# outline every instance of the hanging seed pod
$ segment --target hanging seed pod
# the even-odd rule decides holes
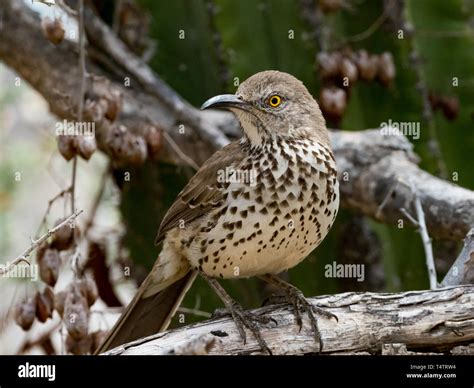
[[[107,111],[108,105],[107,100],[103,98],[97,99],[87,99],[84,106],[84,119],[88,121],[94,122],[98,125],[102,125],[105,117],[105,112]]]
[[[122,94],[119,90],[115,89],[110,89],[105,97],[107,104],[107,108],[105,113],[105,117],[107,117],[110,121],[114,121],[120,112],[122,108],[123,99]]]
[[[83,296],[87,301],[89,307],[93,305],[97,299],[98,297],[98,291],[97,286],[95,282],[92,278],[85,277],[77,282],[78,285]]]
[[[61,259],[58,250],[53,248],[47,248],[41,258],[38,258],[39,274],[41,279],[49,286],[54,287],[56,283],[58,278],[61,265]]]
[[[322,79],[329,79],[336,76],[339,72],[339,66],[342,58],[339,53],[333,53],[321,52],[317,55],[316,59],[318,66],[319,72]]]
[[[355,57],[355,62],[358,69],[358,73],[361,79],[368,82],[373,81],[377,74],[378,68],[378,57],[375,55],[371,55],[369,56],[366,50],[360,50]]]
[[[24,301],[23,301],[16,306],[14,315],[15,321],[22,329],[26,331],[30,329],[34,321],[36,314],[36,298],[32,297]]]
[[[90,334],[90,337],[92,340],[90,352],[93,353],[105,340],[108,334],[107,331],[99,330]]]
[[[319,101],[320,101],[321,108],[324,114],[328,116],[329,119],[336,121],[340,120],[346,108],[347,104],[347,96],[345,90],[338,88],[335,87],[331,88],[324,88],[322,89]]]
[[[78,340],[70,335],[68,335],[66,339],[66,351],[74,355],[82,355],[91,353],[92,344],[93,340],[90,336],[86,336]]]
[[[87,160],[91,159],[90,158],[96,150],[97,149],[97,145],[96,140],[94,136],[81,136],[78,140],[78,150],[79,154],[83,159]]]
[[[54,293],[52,296],[47,292],[37,292],[36,297],[36,316],[40,322],[45,322],[47,319],[52,317],[54,306]]]
[[[48,17],[43,18],[41,23],[42,27],[43,33],[47,39],[51,42],[56,45],[60,44],[63,40],[65,35],[65,31],[61,19],[57,18],[53,20]]]
[[[83,296],[77,284],[72,284],[65,301],[63,321],[70,336],[76,340],[80,340],[87,336],[88,328],[88,308],[86,299]]]
[[[147,157],[147,146],[144,139],[142,137],[136,136],[130,134],[126,138],[125,148],[126,150],[126,157],[128,162],[138,165],[143,164]]]
[[[391,85],[395,77],[396,71],[394,63],[392,54],[388,52],[384,52],[379,58],[379,63],[377,76],[383,86],[387,87]]]
[[[342,77],[347,79],[351,85],[354,81],[357,81],[358,77],[358,70],[356,66],[350,58],[345,57],[342,60],[339,67],[339,71]]]
[[[145,138],[150,156],[153,157],[157,156],[160,151],[162,147],[162,137],[161,130],[155,127],[150,125],[147,129],[146,133]]]
[[[66,299],[68,292],[69,291],[65,290],[54,295],[54,307],[55,309],[61,317],[62,318],[64,314],[64,307]]]
[[[73,223],[67,223],[59,229],[57,231],[54,235],[53,240],[51,244],[51,247],[60,251],[66,250],[70,248],[73,244],[74,240],[75,226]],[[66,219],[62,218],[55,221],[55,227],[62,223]]]
[[[76,139],[74,136],[66,135],[58,135],[57,138],[58,149],[61,155],[68,161],[72,159],[77,153],[77,148]]]
[[[442,110],[443,114],[447,120],[452,121],[456,119],[459,113],[459,99],[456,97],[442,97],[440,102],[440,106]]]
[[[342,0],[319,0],[318,4],[320,9],[323,13],[329,13],[339,11],[344,5],[344,1]]]

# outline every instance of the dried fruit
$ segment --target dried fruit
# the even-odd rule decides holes
[[[42,256],[37,256],[39,269],[40,278],[48,285],[52,287],[56,284],[59,274],[61,263],[61,259],[58,250],[53,248],[47,248]]]
[[[66,339],[66,351],[74,355],[82,355],[91,353],[91,351],[93,340],[90,336],[86,336],[80,339],[76,339],[69,334]]]
[[[58,135],[57,138],[58,149],[61,155],[68,161],[72,159],[77,153],[77,146],[76,139],[74,136],[66,135]]]
[[[122,94],[119,90],[115,89],[110,89],[108,93],[106,94],[105,98],[107,102],[107,108],[105,114],[105,115],[110,121],[114,121],[120,112],[122,107]]]
[[[392,54],[388,52],[384,52],[379,58],[379,63],[377,76],[381,83],[386,87],[390,86],[393,81],[395,77],[396,71],[394,63]]]
[[[342,77],[348,79],[350,84],[358,80],[358,70],[356,66],[351,59],[347,58],[343,58],[340,64],[340,66],[339,70]]]
[[[339,11],[344,5],[344,0],[319,0],[318,5],[322,12],[327,13]]]
[[[23,301],[16,306],[14,315],[16,323],[25,331],[30,329],[34,321],[36,313],[36,301],[34,297],[31,297],[24,301]]]
[[[64,308],[65,302],[68,292],[69,291],[63,290],[65,291],[58,292],[54,297],[54,306],[56,310],[61,317],[63,317],[64,313]]]
[[[459,113],[459,99],[455,96],[453,97],[443,97],[441,100],[440,105],[443,113],[446,119],[452,121],[456,119]]]
[[[152,125],[148,126],[148,130],[146,132],[145,138],[148,148],[148,153],[149,153],[151,157],[153,157],[157,155],[161,149],[162,145],[162,137],[161,130]]]
[[[54,295],[47,291],[48,289],[47,287],[43,293],[37,291],[36,298],[36,316],[40,322],[45,322],[47,319],[52,317],[54,306]]]
[[[370,55],[364,50],[360,50],[355,57],[355,62],[357,66],[359,75],[362,80],[368,81],[372,81],[375,77],[377,73],[378,69],[378,56],[374,55]]]
[[[317,55],[316,59],[321,77],[325,79],[331,78],[337,76],[339,72],[339,67],[342,57],[338,52],[333,53],[321,52]]]
[[[76,340],[80,340],[87,336],[88,328],[88,308],[86,300],[82,294],[78,285],[73,283],[67,296],[65,301],[63,321],[70,336]]]
[[[63,26],[62,20],[58,18],[52,19],[48,17],[44,17],[42,21],[42,29],[45,36],[49,41],[56,45],[60,44],[63,40],[65,35],[65,30]]]
[[[79,154],[83,159],[88,160],[89,160],[92,155],[96,150],[97,149],[97,145],[96,140],[94,136],[83,136],[79,138],[77,142]]]
[[[97,286],[94,280],[91,278],[86,277],[78,281],[77,282],[78,285],[83,296],[87,301],[89,307],[93,305],[97,299],[98,297],[98,291]]]
[[[147,146],[144,139],[138,136],[131,135],[127,136],[126,143],[125,148],[126,146],[127,153],[126,151],[128,161],[133,164],[142,164],[146,160],[147,156]]]
[[[91,348],[91,353],[95,351],[105,340],[107,336],[107,331],[99,330],[90,334],[90,337],[92,341]]]
[[[68,222],[59,229],[58,229],[54,235],[53,240],[51,244],[51,247],[60,251],[69,249],[72,245],[74,241],[74,235],[76,227],[73,223]],[[63,218],[59,219],[55,222],[55,226],[57,226],[66,220]]]
[[[322,89],[319,101],[324,114],[331,120],[339,121],[343,114],[346,108],[347,104],[347,97],[346,92],[342,89],[333,87],[331,88],[324,88]]]

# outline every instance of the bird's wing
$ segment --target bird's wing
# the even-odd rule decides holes
[[[170,208],[163,219],[154,243],[157,244],[162,241],[167,232],[184,222],[185,227],[189,223],[205,215],[213,209],[221,205],[224,195],[225,182],[218,182],[218,173],[227,167],[236,168],[241,163],[245,156],[238,141],[234,141],[215,153],[206,161],[179,194],[176,200]]]

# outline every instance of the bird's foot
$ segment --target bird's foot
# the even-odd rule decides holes
[[[321,353],[323,349],[323,343],[316,316],[317,315],[325,317],[329,319],[333,318],[337,321],[338,319],[336,315],[310,303],[299,289],[289,283],[274,275],[265,275],[260,278],[284,290],[285,294],[281,296],[279,295],[269,300],[270,303],[280,303],[284,301],[291,304],[297,325],[301,331],[302,327],[302,316],[305,312],[309,319],[313,331],[314,337],[319,346],[319,352]]]
[[[323,343],[316,316],[317,315],[325,317],[329,319],[333,318],[338,320],[336,315],[310,303],[306,298],[301,291],[294,287],[292,287],[287,289],[287,295],[286,293],[287,300],[292,306],[296,321],[300,331],[302,328],[302,314],[306,313],[309,319],[315,339],[319,344],[319,351],[321,354],[323,347]]]
[[[247,340],[245,328],[247,328],[253,334],[259,345],[262,350],[272,356],[272,353],[263,337],[262,337],[259,326],[261,324],[268,324],[272,320],[265,316],[255,314],[251,312],[244,310],[242,306],[238,303],[234,301],[232,304],[227,307],[228,311],[232,317],[239,333],[245,345]]]

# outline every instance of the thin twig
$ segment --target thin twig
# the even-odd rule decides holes
[[[187,314],[191,314],[197,316],[208,318],[212,318],[212,314],[204,311],[192,308],[180,307],[178,309],[179,312]]]
[[[375,21],[375,22],[364,31],[360,33],[345,39],[343,44],[359,42],[368,38],[382,25],[387,18],[391,10],[395,4],[395,0],[391,0],[389,4],[385,8],[383,12]]]
[[[184,153],[174,141],[169,134],[165,131],[163,131],[163,134],[166,140],[181,159],[188,164],[197,171],[198,169],[199,171],[199,165],[191,158]]]
[[[71,186],[61,191],[48,201],[48,205],[41,222],[37,232],[35,236],[38,236],[41,231],[41,228],[45,225],[47,217],[48,216],[52,206],[58,199],[63,197],[66,194],[71,192],[72,187]]]
[[[23,253],[16,258],[9,264],[6,266],[0,266],[0,275],[4,275],[10,271],[12,267],[22,261],[29,263],[27,259],[32,252],[43,242],[53,235],[60,229],[64,226],[69,223],[73,220],[84,211],[82,210],[77,210],[63,221],[36,240],[32,240],[30,247],[26,249]]]
[[[392,186],[385,197],[382,202],[378,207],[375,216],[375,218],[380,218],[382,212],[384,208],[393,194],[395,190],[398,185],[398,181],[396,181]]]
[[[419,228],[419,224],[417,220],[404,208],[400,208],[400,212],[417,228]]]

